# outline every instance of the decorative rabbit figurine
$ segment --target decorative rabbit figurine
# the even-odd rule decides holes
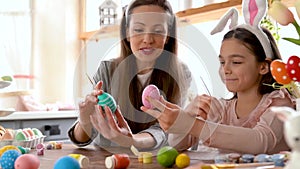
[[[300,113],[293,109],[289,107],[272,107],[271,110],[276,113],[278,118],[284,122],[284,133],[285,139],[288,145],[292,150],[291,156],[289,161],[288,161],[286,167],[285,165],[284,169],[300,169]]]

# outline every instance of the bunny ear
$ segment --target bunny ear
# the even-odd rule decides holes
[[[265,0],[244,0],[243,3],[243,13],[246,24],[253,26],[257,26],[257,28],[260,24],[261,19],[262,20],[266,13],[267,9],[267,1]]]
[[[211,35],[215,34],[216,33],[221,32],[225,27],[229,20],[230,18],[231,20],[231,22],[229,28],[231,29],[236,26],[237,26],[238,22],[238,10],[235,8],[231,8],[221,19],[214,29],[211,31]]]

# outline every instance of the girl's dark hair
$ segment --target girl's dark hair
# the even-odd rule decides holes
[[[237,28],[230,31],[226,34],[224,36],[223,41],[230,38],[234,38],[239,40],[245,44],[245,45],[256,57],[257,62],[267,62],[269,67],[269,72],[263,76],[260,82],[259,81],[260,85],[257,91],[261,94],[264,94],[269,93],[275,90],[273,87],[264,84],[268,84],[271,85],[276,81],[273,77],[270,70],[270,65],[273,60],[277,59],[281,59],[281,56],[276,43],[272,35],[268,29],[262,27],[263,32],[266,34],[270,42],[273,54],[273,58],[271,59],[267,59],[266,55],[262,46],[258,38],[252,33],[246,29],[242,28]]]
[[[121,22],[120,34],[121,38],[121,47],[120,56],[116,60],[116,69],[123,74],[116,79],[113,85],[119,89],[113,94],[119,104],[123,114],[133,132],[136,133],[149,127],[158,121],[154,118],[140,111],[140,107],[142,106],[142,101],[141,97],[144,87],[139,81],[137,76],[138,72],[136,63],[136,59],[130,47],[130,42],[126,40],[130,18],[133,9],[140,6],[149,5],[158,6],[165,10],[168,15],[170,15],[172,22],[169,22],[167,40],[162,53],[157,59],[152,73],[148,82],[157,86],[161,90],[161,94],[169,101],[176,104],[181,104],[182,92],[181,90],[186,83],[183,79],[183,72],[179,63],[177,55],[176,22],[175,16],[168,1],[164,0],[134,0],[127,8],[124,12]]]

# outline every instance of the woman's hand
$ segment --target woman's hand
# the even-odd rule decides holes
[[[178,105],[171,103],[167,101],[162,97],[161,96],[160,101],[149,97],[146,99],[157,109],[148,109],[142,105],[141,110],[147,113],[156,118],[159,122],[162,129],[169,133],[182,134],[188,134],[193,126],[195,121],[196,121],[196,118],[183,111]]]
[[[102,110],[101,106],[96,106],[95,110],[96,113],[90,116],[91,120],[92,123],[95,129],[106,138],[124,147],[129,147],[134,144],[133,136],[130,128],[121,113],[119,107],[117,109],[115,113],[116,120],[114,117],[109,107],[105,105],[105,111]]]
[[[101,90],[103,82],[101,81],[97,83],[94,89],[91,94],[87,95],[84,102],[79,103],[79,121],[81,124],[82,125],[90,124],[90,116],[95,110],[95,105],[97,105],[98,100],[97,96],[101,94],[102,94],[103,91]]]
[[[149,109],[143,106],[142,105],[141,110],[156,118],[159,122],[163,130],[167,131],[173,124],[176,120],[181,110],[181,109],[178,105],[171,103],[167,101],[162,97],[161,96],[160,101],[153,99],[150,97],[149,97],[146,99],[157,109]]]

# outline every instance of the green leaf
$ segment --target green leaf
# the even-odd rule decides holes
[[[300,46],[300,39],[288,38],[281,38],[283,39],[293,43]]]
[[[4,81],[13,81],[12,77],[10,76],[3,76],[0,78]]]

